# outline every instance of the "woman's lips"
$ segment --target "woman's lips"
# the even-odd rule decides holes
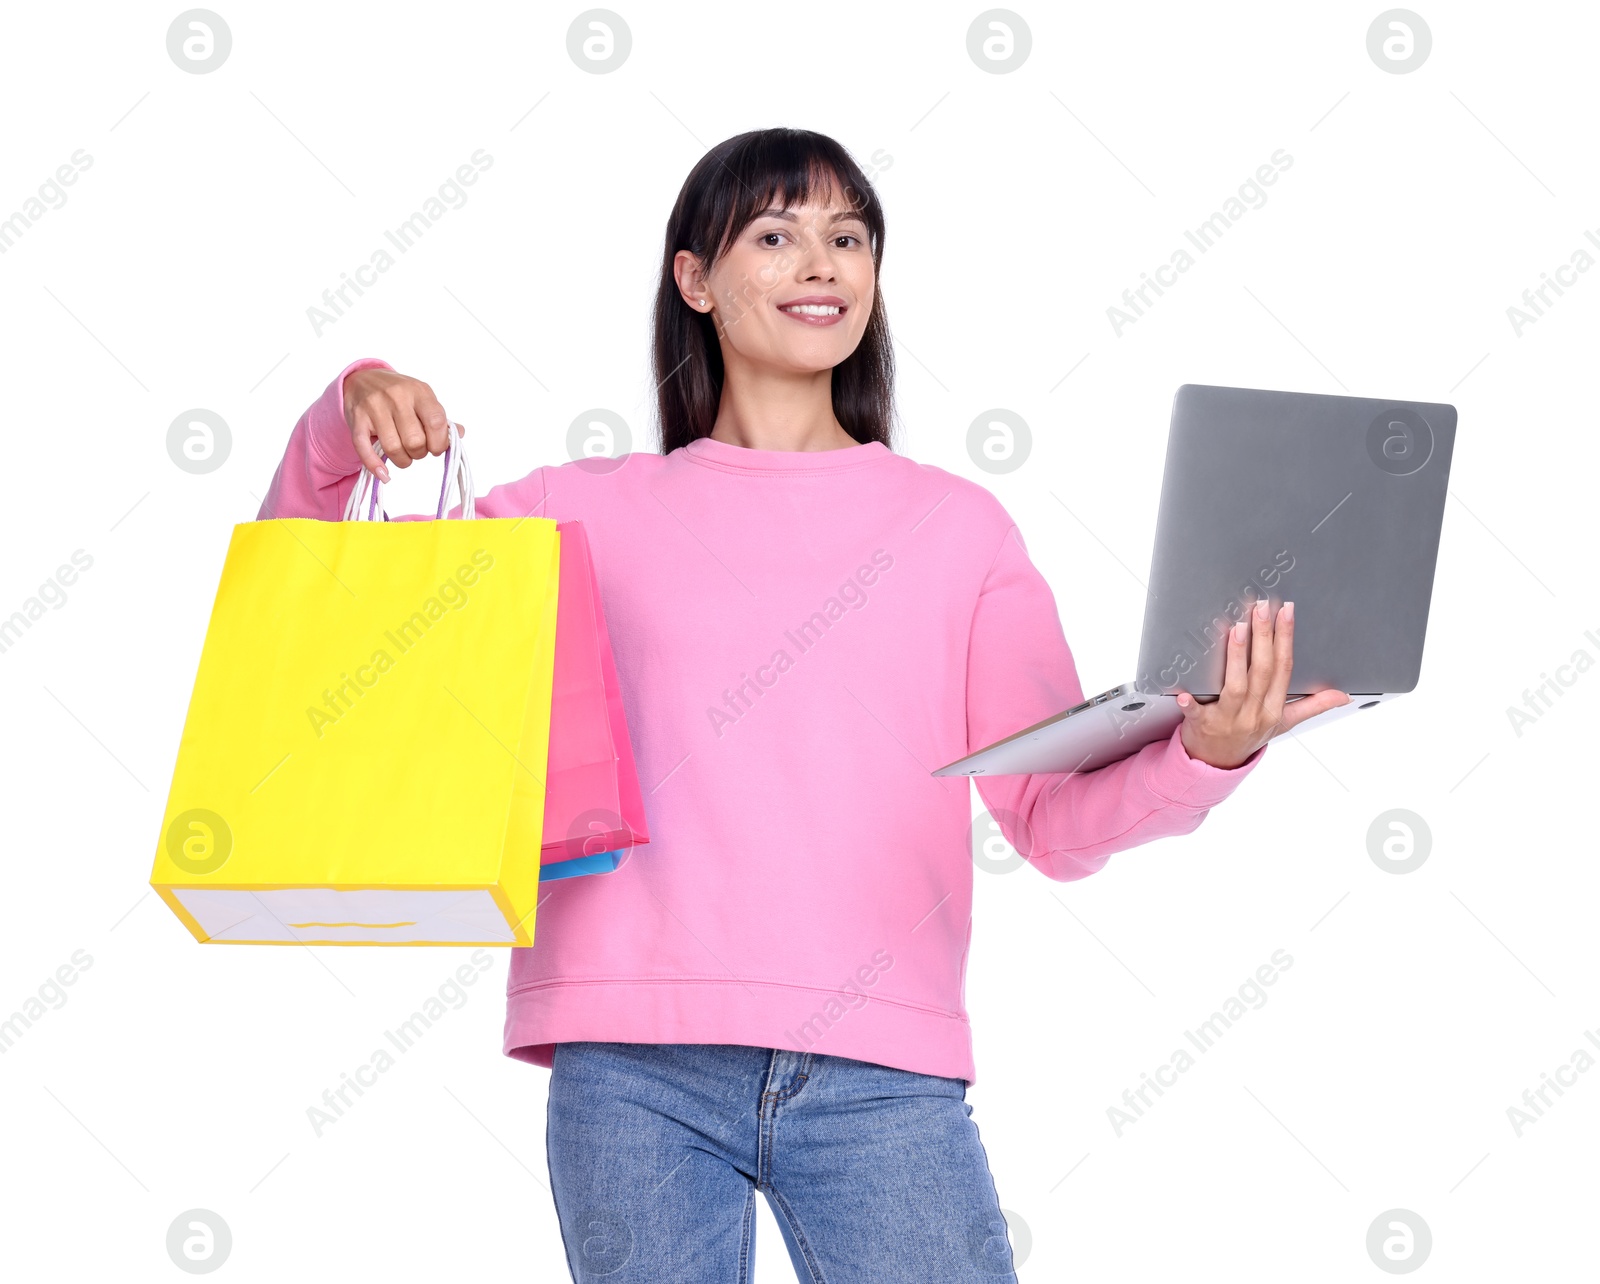
[[[803,324],[814,326],[830,326],[840,323],[844,318],[846,305],[786,305],[779,308],[780,313]]]

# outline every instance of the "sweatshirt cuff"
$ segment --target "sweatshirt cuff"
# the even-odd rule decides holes
[[[1208,808],[1229,796],[1261,760],[1268,745],[1264,744],[1233,768],[1220,768],[1190,756],[1181,739],[1181,723],[1164,743],[1160,751],[1145,757],[1145,781],[1151,791],[1175,804],[1196,808]]]
[[[308,425],[311,448],[322,465],[335,476],[346,477],[360,472],[362,465],[350,436],[350,427],[345,417],[343,396],[345,379],[354,371],[367,368],[394,369],[380,358],[361,358],[349,364],[331,383],[312,408]]]

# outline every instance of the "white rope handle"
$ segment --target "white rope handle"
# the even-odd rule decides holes
[[[443,519],[448,509],[448,499],[453,472],[461,507],[461,519],[468,520],[475,518],[475,492],[471,471],[459,433],[460,425],[453,421],[448,422],[448,444],[444,459],[444,471],[435,520]],[[382,521],[387,519],[381,504],[382,481],[364,466],[347,502],[343,517],[344,521]],[[375,450],[381,459],[388,459],[383,447],[375,443]]]

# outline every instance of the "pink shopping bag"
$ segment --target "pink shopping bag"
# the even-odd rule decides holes
[[[640,789],[618,681],[586,535],[581,522],[558,522],[560,541],[559,588],[541,866],[623,850],[649,842]]]

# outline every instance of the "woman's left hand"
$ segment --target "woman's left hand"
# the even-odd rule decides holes
[[[1223,686],[1217,701],[1201,703],[1183,688],[1178,688],[1176,697],[1184,718],[1180,731],[1181,740],[1190,757],[1224,769],[1238,767],[1269,739],[1316,715],[1348,703],[1350,697],[1342,691],[1326,690],[1285,704],[1292,669],[1293,603],[1286,601],[1273,622],[1265,598],[1255,603],[1248,621],[1242,620],[1229,629]]]

